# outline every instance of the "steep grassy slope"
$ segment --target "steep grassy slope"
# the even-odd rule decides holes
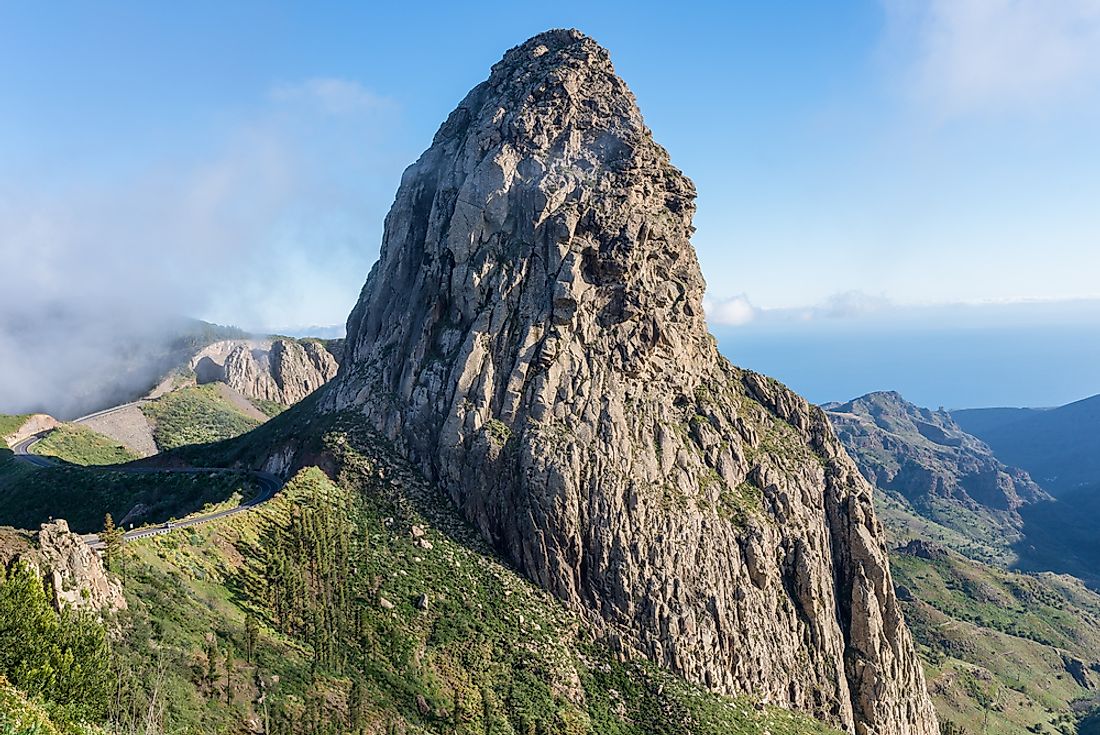
[[[1035,575],[1020,574],[977,563],[942,550],[921,556],[899,552],[891,559],[896,583],[901,587],[905,616],[918,642],[932,693],[942,720],[963,727],[965,732],[1023,733],[1028,732],[1075,733],[1080,714],[1100,705],[1097,695],[1100,680],[1100,597],[1073,578],[1049,574]]]
[[[287,406],[276,402],[257,398],[251,398],[250,401],[255,407],[269,417],[273,417],[278,415],[287,409]]]
[[[708,695],[650,666],[617,662],[599,635],[576,616],[498,561],[475,533],[451,511],[450,504],[369,435],[337,425],[299,446],[338,479],[332,483],[317,467],[300,471],[275,500],[254,511],[192,530],[129,544],[125,568],[130,611],[119,657],[128,666],[125,712],[146,712],[155,688],[162,726],[182,731],[201,722],[204,730],[233,732],[267,721],[269,733],[762,733],[783,734],[832,732],[812,720],[750,702]],[[303,414],[277,419],[257,431],[287,437],[302,435]],[[224,454],[248,454],[251,437],[216,448]]]
[[[260,422],[248,416],[222,396],[214,385],[206,385],[181,388],[140,406],[153,425],[154,438],[161,452],[187,445],[213,442],[237,436],[257,426]]]
[[[63,424],[34,445],[32,451],[43,456],[51,456],[72,464],[85,466],[119,464],[131,461],[139,457],[119,443],[79,424]]]

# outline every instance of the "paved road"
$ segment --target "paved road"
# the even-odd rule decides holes
[[[270,500],[285,483],[276,476],[266,472],[237,470],[222,468],[164,468],[130,467],[123,464],[88,468],[95,470],[140,474],[174,473],[193,474],[225,473],[245,475],[257,484],[259,492],[236,507],[159,526],[136,529],[124,533],[124,540],[131,540],[173,532],[179,529],[191,527],[244,512]],[[54,458],[35,454],[31,451],[34,444],[50,434],[48,430],[24,439],[12,448],[18,459],[40,467],[60,466],[60,462]],[[76,419],[75,423],[116,411],[135,404],[129,403]],[[95,533],[83,537],[92,548],[102,548],[103,543]]]

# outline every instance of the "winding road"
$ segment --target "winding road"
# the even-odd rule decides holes
[[[258,492],[252,497],[235,507],[158,526],[140,528],[125,532],[122,539],[129,541],[167,533],[199,525],[247,511],[270,500],[283,487],[284,481],[270,473],[253,470],[240,470],[221,468],[165,468],[131,467],[124,465],[91,466],[87,469],[137,474],[150,474],[169,473],[192,474],[226,473],[246,475],[258,485]],[[54,458],[35,454],[31,451],[34,445],[48,435],[53,429],[30,436],[15,444],[12,449],[18,459],[40,467],[52,467],[61,466],[61,462]],[[137,403],[128,403],[75,419],[74,424],[99,416],[126,408]],[[94,549],[102,549],[103,543],[97,534],[83,535],[84,540]]]

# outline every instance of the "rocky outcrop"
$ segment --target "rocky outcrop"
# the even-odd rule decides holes
[[[838,435],[867,478],[881,488],[896,491],[913,501],[920,501],[925,495],[946,498],[971,506],[979,505],[993,510],[1013,512],[1023,505],[1051,498],[1024,470],[1004,465],[982,441],[963,431],[946,411],[934,411],[916,406],[895,392],[877,392],[840,404],[827,405],[830,418]]]
[[[106,570],[100,558],[80,536],[71,532],[66,521],[60,519],[42,525],[40,531],[32,537],[28,534],[24,537],[16,531],[4,535],[4,544],[0,546],[0,561],[7,565],[20,560],[39,572],[45,581],[47,590],[52,594],[54,606],[59,610],[66,606],[96,613],[115,612],[127,608],[120,580]]]
[[[267,352],[239,347],[229,354],[225,363],[225,383],[246,397],[271,401],[285,405],[291,405],[301,400],[335,376],[338,366],[334,357],[317,341],[297,341],[280,339],[274,341]]]
[[[728,364],[706,330],[701,302],[705,286],[691,243],[695,188],[653,140],[626,85],[615,75],[606,51],[577,31],[550,31],[508,52],[442,125],[428,151],[406,171],[386,224],[380,256],[350,317],[342,369],[325,399],[328,410],[355,409],[446,490],[468,519],[526,574],[564,601],[592,616],[626,655],[643,655],[706,686],[804,710],[855,733],[930,735],[938,729],[909,633],[901,617],[869,486],[837,440],[823,412],[772,380]]]
[[[947,549],[933,542],[921,539],[914,539],[896,549],[897,553],[933,561],[943,560],[949,558],[949,553]]]
[[[240,341],[227,347],[222,342],[215,351],[210,349],[196,357],[192,367],[199,383],[223,382],[246,398],[265,400],[288,406],[298,402],[334,377],[338,367],[337,360],[322,342],[311,340],[277,339],[270,342]]]
[[[38,555],[41,566],[51,584],[57,607],[67,606],[95,611],[116,611],[127,608],[120,581],[106,570],[100,558],[80,536],[71,532],[66,521],[59,519],[42,525],[38,535]]]

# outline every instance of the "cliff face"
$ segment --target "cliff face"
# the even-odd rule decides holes
[[[277,339],[268,344],[251,341],[242,341],[221,348],[222,354],[209,350],[197,361],[194,367],[199,383],[222,381],[245,397],[270,401],[288,406],[298,402],[335,376],[338,367],[336,358],[320,342]]]
[[[756,693],[861,733],[930,735],[938,729],[910,637],[901,619],[868,486],[837,440],[823,413],[772,380],[737,369],[720,357],[705,325],[701,302],[705,285],[691,243],[694,188],[652,138],[627,87],[614,73],[606,51],[576,31],[550,31],[512,50],[452,113],[422,157],[406,171],[386,225],[380,256],[349,319],[344,363],[327,400],[329,409],[354,407],[446,490],[468,519],[527,575],[568,603],[593,615],[628,654],[642,655],[717,690]]]

